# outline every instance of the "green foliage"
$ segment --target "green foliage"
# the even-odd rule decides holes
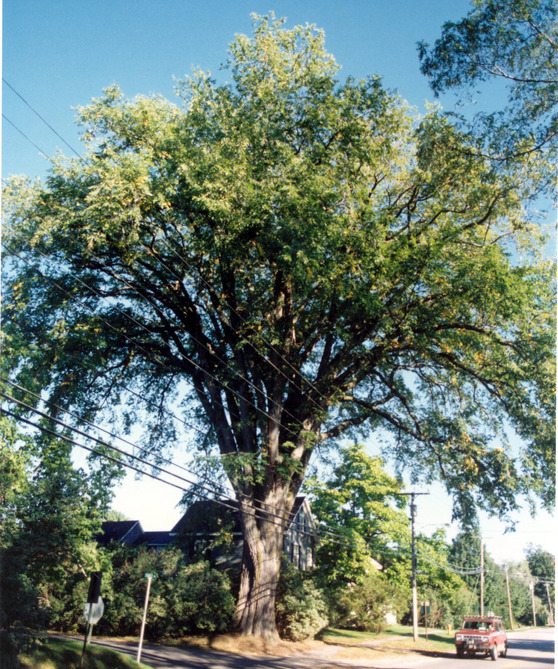
[[[480,604],[480,545],[481,537],[476,533],[465,532],[458,535],[453,541],[450,551],[449,561],[460,569],[473,571],[476,573],[461,576],[467,584],[470,595],[470,601],[467,612],[472,615],[477,612]],[[501,615],[507,627],[511,628],[507,595],[505,568],[495,563],[491,556],[485,550],[484,559],[485,576],[484,595],[484,605],[485,611],[492,611],[497,615]],[[510,562],[507,566],[509,573],[509,580],[510,596],[514,621],[524,624],[532,624],[532,609],[529,588],[530,575],[528,564],[524,562]]]
[[[341,627],[347,627],[376,633],[385,630],[387,624],[386,615],[396,615],[406,604],[401,592],[378,571],[373,568],[357,583],[351,584],[330,594],[334,598],[332,602],[335,615],[333,623]]]
[[[556,567],[555,556],[550,553],[539,546],[530,545],[526,553],[530,573],[536,580],[541,582],[535,584],[535,593],[544,603],[548,602],[548,595],[550,595],[551,602],[555,602],[555,583]],[[548,592],[546,585],[544,581],[548,582]]]
[[[492,89],[499,80],[507,89],[507,105],[501,110],[480,115],[481,128],[487,135],[488,145],[501,158],[518,158],[530,152],[547,154],[547,161],[542,172],[543,180],[553,179],[553,160],[556,156],[558,125],[556,101],[558,92],[558,62],[555,51],[558,38],[558,13],[554,0],[478,0],[466,17],[455,23],[451,22],[444,24],[441,36],[431,49],[427,43],[418,44],[422,71],[429,79],[433,90],[437,95],[447,90],[472,91],[478,88],[481,82],[490,82]],[[536,176],[537,165],[532,160],[531,169]],[[539,168],[543,165],[538,155]]]
[[[417,585],[419,600],[424,601],[428,600],[431,604],[430,624],[434,623],[443,628],[450,624],[454,626],[461,624],[463,616],[473,611],[472,607],[476,600],[468,589],[466,581],[457,573],[462,569],[454,566],[451,556],[451,547],[446,541],[444,529],[439,529],[430,538],[421,534],[417,535]]]
[[[278,631],[281,637],[293,641],[300,641],[311,638],[328,625],[328,609],[323,591],[317,586],[315,577],[307,572],[302,572],[295,569],[293,565],[284,561],[282,567],[278,590],[276,610]]]
[[[307,479],[304,489],[310,496],[313,512],[316,518],[339,536],[330,540],[327,535],[316,549],[316,561],[323,583],[330,587],[355,581],[371,569],[370,555],[381,563],[390,562],[393,554],[387,545],[409,540],[409,524],[405,512],[401,510],[405,503],[405,498],[397,495],[402,486],[401,482],[387,475],[383,468],[384,463],[381,458],[368,456],[361,445],[354,444],[340,450],[338,462],[328,477],[321,473]]]
[[[110,467],[91,465],[89,471],[74,468],[69,447],[65,443],[49,438],[32,439],[19,433],[12,422],[2,419],[0,439],[0,491],[4,503],[0,509],[0,619],[3,627],[41,630],[49,626],[67,629],[75,627],[86,597],[89,572],[102,568],[102,562],[93,539],[94,533],[100,529],[100,520],[109,498],[108,490],[114,474]]]
[[[500,172],[478,155],[476,139],[456,129],[434,108],[421,120],[377,78],[337,80],[338,66],[325,48],[323,33],[310,25],[288,29],[272,17],[254,17],[254,35],[237,37],[230,48],[225,85],[200,72],[180,85],[182,108],[157,97],[127,100],[115,85],[79,112],[87,148],[84,159],[57,160],[44,184],[11,179],[3,197],[8,268],[4,291],[6,352],[2,373],[73,414],[73,421],[108,419],[124,432],[141,420],[147,452],[156,453],[177,442],[218,450],[239,500],[244,500],[244,527],[257,509],[269,503],[276,514],[288,512],[317,443],[383,430],[391,434],[389,455],[419,478],[441,477],[455,500],[455,514],[472,523],[478,505],[504,517],[517,508],[519,495],[534,492],[550,507],[554,498],[554,269],[540,260],[541,234],[522,209],[525,181],[518,172]],[[510,422],[525,442],[521,461],[514,459],[500,439]],[[270,530],[259,517],[246,537],[246,561],[261,553],[255,546]],[[171,415],[179,406],[207,437],[194,440]],[[260,564],[246,564],[245,574],[263,574]],[[249,619],[263,620],[259,610]]]
[[[145,574],[150,572],[156,576],[152,581],[145,634],[147,638],[158,639],[166,637],[177,637],[190,634],[222,632],[230,626],[234,608],[234,598],[231,592],[230,581],[227,575],[210,567],[208,563],[202,561],[184,565],[182,552],[175,548],[169,548],[158,553],[145,547],[136,549],[124,546],[116,546],[109,552],[113,575],[104,580],[103,597],[106,604],[105,614],[97,626],[100,633],[119,635],[138,635],[143,613],[147,581]]]
[[[419,624],[424,626],[425,622],[424,614],[420,603],[424,601],[429,601],[430,612],[427,615],[427,624],[429,628],[443,629],[450,625],[455,629],[461,626],[464,616],[472,613],[471,606],[471,593],[462,583],[459,587],[446,594],[441,589],[429,587],[421,587],[419,591]]]

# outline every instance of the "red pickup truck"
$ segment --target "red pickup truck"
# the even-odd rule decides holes
[[[507,635],[503,625],[501,617],[491,616],[465,617],[461,630],[457,631],[455,635],[455,642],[457,655],[460,659],[466,654],[471,656],[480,653],[490,657],[494,661],[500,656],[505,657],[508,649],[508,644]]]

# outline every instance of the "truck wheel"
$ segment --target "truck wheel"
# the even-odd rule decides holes
[[[492,661],[496,661],[498,657],[498,647],[495,643],[490,649],[490,656]]]
[[[507,643],[506,643],[503,650],[501,651],[500,656],[502,657],[506,657],[508,649]]]
[[[461,659],[464,657],[464,650],[462,649],[458,649],[456,650],[457,656],[460,660]]]

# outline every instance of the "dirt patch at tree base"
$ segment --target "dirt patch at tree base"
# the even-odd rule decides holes
[[[292,656],[304,654],[326,648],[326,644],[317,640],[308,640],[300,642],[292,642],[284,640],[272,643],[267,642],[261,638],[231,634],[224,634],[207,637],[186,637],[173,641],[172,645],[241,654],[245,655],[268,656]]]

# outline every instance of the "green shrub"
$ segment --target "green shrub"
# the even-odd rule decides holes
[[[221,632],[228,628],[234,612],[235,604],[228,575],[211,567],[204,561],[184,565],[182,551],[173,547],[158,553],[145,547],[134,549],[127,547],[116,547],[112,554],[112,577],[103,582],[103,598],[105,602],[105,614],[97,626],[98,633],[117,635],[138,635],[142,618],[147,584],[146,573],[154,574],[151,586],[145,633],[147,638],[158,639],[165,637],[191,634]]]
[[[278,630],[281,637],[293,641],[299,641],[314,637],[319,631],[328,625],[327,607],[323,593],[316,585],[311,574],[296,570],[294,566],[285,562],[283,566],[278,591],[276,609]]]
[[[178,635],[197,633],[212,633],[225,631],[230,625],[235,608],[235,600],[231,591],[230,581],[227,574],[212,568],[208,562],[203,561],[181,567],[176,576],[172,595],[168,599],[174,622],[172,633]]]
[[[330,593],[330,601],[334,614],[334,623],[339,626],[376,633],[381,632],[386,628],[386,616],[391,613],[396,613],[402,603],[400,593],[395,586],[391,585],[380,572],[374,571],[369,573],[357,583],[347,585],[342,589]]]

